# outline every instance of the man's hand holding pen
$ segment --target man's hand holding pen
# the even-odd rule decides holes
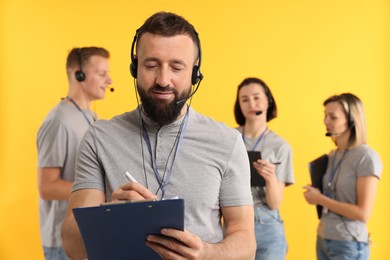
[[[126,172],[125,174],[127,179],[129,180],[129,182],[122,185],[112,193],[112,201],[119,201],[123,200],[126,201],[147,200],[156,200],[157,196],[150,191],[145,187],[136,181],[135,179],[130,173]]]
[[[163,236],[156,234],[149,234],[146,239],[146,244],[154,250],[164,259],[177,259],[182,258],[189,259],[204,258],[206,244],[197,236],[186,230],[183,231],[170,228],[164,228],[160,231]],[[136,181],[136,179],[127,171],[125,175],[129,182],[120,187],[112,193],[112,201],[124,201],[155,200],[158,198],[154,194],[145,187]]]

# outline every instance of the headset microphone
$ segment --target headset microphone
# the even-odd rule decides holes
[[[350,130],[355,127],[355,125],[353,121],[351,124],[350,122],[348,128],[344,131],[340,133],[334,132],[335,133],[329,132],[328,132],[324,135],[328,137],[340,135],[344,134],[346,131]]]
[[[185,98],[180,100],[175,103],[176,105],[176,106],[184,102],[185,102],[195,94],[199,87],[201,80],[200,81],[199,80],[195,89],[190,95]]]
[[[258,111],[254,113],[257,115],[257,116],[262,114],[264,112],[262,111]]]
[[[334,133],[330,132],[328,132],[324,135],[328,137],[343,135],[341,134],[343,134],[347,131],[349,130],[347,128],[346,130],[340,133],[341,132],[332,132]]]

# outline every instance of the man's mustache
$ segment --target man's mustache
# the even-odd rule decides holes
[[[151,87],[150,91],[165,92],[172,92],[176,93],[176,89],[169,86],[170,85],[163,87],[162,86],[155,84],[157,85],[155,85],[152,87]]]

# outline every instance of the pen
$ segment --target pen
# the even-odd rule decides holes
[[[133,183],[137,183],[137,182],[133,176],[128,172],[126,170],[125,175],[130,182]]]
[[[280,165],[282,163],[280,162],[270,162],[275,165]]]

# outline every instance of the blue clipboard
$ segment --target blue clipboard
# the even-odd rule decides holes
[[[152,234],[160,234],[161,228],[171,228],[184,230],[184,199],[170,199],[172,200],[146,201],[108,204],[92,207],[74,208],[73,212],[81,234],[87,254],[89,260],[112,259],[118,260],[125,259],[162,259],[157,253],[145,244],[147,235]]]

